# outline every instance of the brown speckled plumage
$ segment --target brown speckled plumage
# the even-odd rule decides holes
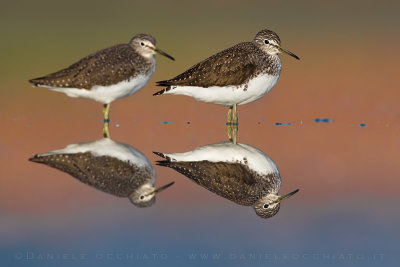
[[[127,161],[120,160],[116,158],[107,156],[95,156],[89,152],[84,153],[36,155],[28,160],[38,163],[41,163],[65,172],[82,182],[104,192],[120,197],[127,197],[134,191],[142,185],[146,183],[151,183],[152,173],[147,167],[140,168],[133,164]]]
[[[240,43],[232,47],[222,51],[200,62],[181,74],[171,79],[157,82],[157,86],[166,86],[166,88],[154,94],[155,96],[171,90],[173,86],[194,86],[207,88],[213,86],[225,87],[226,86],[239,86],[247,83],[253,78],[261,74],[278,75],[281,68],[281,64],[279,57],[270,55],[264,52],[261,47],[259,38],[270,38],[280,44],[279,38],[274,32],[267,30],[263,30],[258,33],[252,42],[248,42]]]
[[[137,53],[130,44],[119,44],[99,51],[88,56],[82,59],[68,67],[59,71],[46,76],[30,80],[30,82],[37,86],[45,86],[61,88],[67,88],[90,89],[94,86],[98,85],[105,86],[109,86],[131,78],[133,78],[140,74],[144,74],[151,69],[152,62]]]
[[[212,192],[217,194],[238,204],[247,206],[251,206],[262,197],[271,192],[277,192],[279,185],[279,173],[273,173],[266,175],[260,175],[249,169],[246,165],[238,163],[216,162],[205,161],[183,162],[172,161],[168,160],[162,161],[158,161],[157,165],[169,167],[186,176],[198,184]],[[156,155],[163,155],[161,152]]]

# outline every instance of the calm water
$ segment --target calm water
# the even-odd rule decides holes
[[[399,16],[399,1],[390,1],[378,5],[371,2],[299,3],[233,3],[230,12],[225,12],[225,1],[189,3],[179,1],[154,3],[149,20],[148,4],[131,1],[97,1],[95,11],[92,1],[35,1],[1,1],[0,25],[4,38],[0,44],[3,53],[0,65],[0,117],[2,124],[0,135],[0,258],[1,266],[78,266],[207,265],[350,266],[397,266],[399,261],[399,183],[400,119],[398,79]],[[249,40],[262,28],[271,28],[279,34],[285,47],[300,57],[300,61],[283,56],[283,69],[278,83],[268,95],[253,103],[238,107],[239,123],[237,141],[259,149],[274,161],[282,177],[281,195],[300,188],[298,193],[283,203],[277,215],[269,219],[258,218],[252,207],[241,206],[208,191],[172,169],[154,165],[160,158],[151,152],[158,151],[170,153],[190,151],[198,147],[228,140],[225,123],[227,109],[181,96],[151,96],[156,90],[155,82],[178,74],[205,57],[236,43]],[[32,155],[62,148],[70,144],[95,141],[102,138],[102,105],[89,100],[75,99],[41,88],[32,88],[26,80],[61,68],[98,49],[126,41],[138,32],[148,32],[156,36],[158,46],[176,58],[176,63],[157,56],[157,71],[145,88],[134,96],[111,103],[111,139],[131,146],[141,152],[155,168],[157,187],[175,181],[174,185],[157,195],[155,204],[147,208],[134,207],[129,200],[99,191],[58,170],[28,161]]]
[[[316,123],[313,119],[293,123],[292,125],[275,125],[274,121],[239,125],[238,142],[249,144],[261,150],[273,159],[282,174],[282,194],[300,187],[300,192],[283,203],[278,214],[270,219],[260,219],[250,207],[239,206],[208,191],[170,169],[155,166],[158,187],[173,180],[175,185],[156,196],[156,203],[148,208],[137,208],[128,201],[102,192],[81,183],[63,172],[26,161],[32,154],[65,147],[67,144],[101,139],[101,122],[97,120],[81,119],[96,127],[75,128],[71,137],[60,129],[44,132],[42,136],[26,134],[41,130],[27,121],[16,121],[10,126],[25,129],[25,136],[32,136],[19,145],[23,153],[15,159],[21,165],[5,176],[7,183],[2,185],[2,258],[8,265],[85,265],[186,264],[200,265],[206,263],[216,266],[222,264],[380,265],[397,261],[398,218],[395,191],[386,185],[395,183],[397,168],[384,161],[378,149],[386,141],[373,142],[373,132],[382,131],[389,137],[396,127],[360,127],[358,124],[332,122],[328,125]],[[151,151],[182,152],[227,139],[224,124],[205,129],[198,121],[173,121],[168,125],[154,119],[149,130],[139,122],[111,123],[110,132],[115,141],[122,141],[139,150],[154,164],[158,158]],[[190,135],[177,131],[182,125]],[[66,119],[65,124],[74,124],[75,119]],[[219,109],[219,115],[224,118],[225,109]],[[342,135],[332,134],[339,128]],[[245,107],[238,112],[245,114]]]

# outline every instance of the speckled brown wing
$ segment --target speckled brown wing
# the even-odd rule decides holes
[[[151,181],[151,173],[149,169],[145,168],[139,168],[134,165],[116,158],[107,156],[94,156],[89,152],[84,153],[68,154],[36,155],[28,160],[44,164],[67,173],[82,182],[104,192],[120,197],[127,197],[136,189],[147,181]]]
[[[157,82],[157,86],[192,86],[205,87],[205,88],[213,86],[235,86],[243,84],[253,77],[256,73],[257,64],[256,64],[253,52],[258,49],[254,44],[250,42],[242,43],[222,51],[214,55],[195,65],[188,70],[172,79]]]
[[[173,162],[167,160],[165,161],[158,161],[157,165],[163,166],[171,168],[184,175],[203,187],[223,197],[242,205],[252,205],[259,196],[254,187],[256,187],[256,174],[249,169],[248,167],[238,163],[214,162],[207,161],[185,162]]]
[[[59,71],[46,76],[30,80],[30,82],[37,86],[48,86],[60,88],[69,88],[90,89],[96,85],[107,86],[115,84],[133,77],[137,74],[137,68],[135,62],[141,60],[140,56],[127,44],[121,44],[101,50],[82,59],[68,67]]]

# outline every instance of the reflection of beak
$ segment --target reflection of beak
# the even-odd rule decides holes
[[[292,192],[283,196],[281,196],[276,200],[272,203],[277,203],[277,202],[279,203],[295,194],[300,190],[298,189],[297,189]]]
[[[174,184],[174,182],[172,182],[170,183],[165,185],[161,187],[157,188],[153,191],[148,194],[148,195],[152,194],[156,194],[160,192]]]
[[[174,61],[176,60],[173,58],[173,57],[161,50],[156,48],[153,48],[151,47],[154,51]]]
[[[298,60],[300,60],[300,58],[291,52],[281,47],[277,47],[278,49],[281,53],[283,52],[297,59]]]

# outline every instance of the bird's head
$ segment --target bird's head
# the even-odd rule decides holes
[[[281,47],[281,42],[279,36],[274,32],[273,31],[264,29],[257,33],[257,34],[253,40],[253,41],[263,52],[268,54],[271,55],[275,55],[281,53],[285,53],[299,60],[300,59],[296,55],[289,51]]]
[[[272,217],[277,214],[280,208],[280,203],[284,200],[290,197],[299,191],[299,189],[296,189],[296,190],[288,194],[283,196],[279,196],[274,194],[269,194],[256,201],[256,202],[253,206],[258,216],[262,217],[263,218],[268,218]]]
[[[147,183],[143,185],[137,189],[129,195],[129,199],[131,203],[138,207],[148,207],[154,204],[156,194],[174,184],[174,182],[170,183],[158,188],[154,188],[152,184],[151,183]]]
[[[156,48],[156,41],[154,37],[149,34],[137,34],[130,40],[129,44],[141,55],[145,57],[151,57],[156,53],[158,53],[172,60],[174,60],[174,58],[168,54],[159,49]]]

